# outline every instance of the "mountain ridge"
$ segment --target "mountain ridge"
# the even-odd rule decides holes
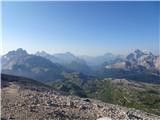
[[[36,78],[39,72],[39,75],[43,72],[48,74],[48,79],[47,78],[47,76],[39,76],[39,78],[44,80],[44,79],[50,80],[57,79],[62,79],[64,78],[63,74],[66,72],[77,72],[82,73],[88,76],[89,75],[99,77],[108,77],[136,79],[144,82],[146,81],[142,79],[147,79],[146,82],[152,81],[150,82],[156,82],[160,81],[160,75],[159,77],[160,69],[160,57],[154,55],[150,52],[144,52],[137,49],[131,53],[124,57],[120,56],[121,55],[115,56],[110,53],[106,53],[104,56],[100,56],[99,60],[102,60],[97,67],[95,63],[95,66],[90,66],[85,60],[81,59],[80,59],[71,53],[66,53],[56,54],[57,58],[53,55],[49,54],[44,51],[40,52],[38,52],[35,54],[29,54],[24,50],[20,48],[15,51],[11,51],[7,54],[3,56],[2,55],[1,61],[2,59],[2,72],[7,73],[14,73],[14,75],[30,76],[31,73],[32,78]],[[96,58],[92,58],[96,61],[98,59]],[[55,76],[50,74],[55,73]],[[63,63],[60,62],[63,61]]]
[[[70,52],[62,53],[53,54],[53,55],[47,53],[43,51],[41,52],[37,52],[35,55],[39,56],[44,57],[53,62],[53,63],[57,63],[67,68],[68,69],[79,72],[82,72],[83,74],[87,74],[85,73],[92,75],[92,71],[93,72],[85,62],[85,61],[77,57],[71,53]]]
[[[49,60],[43,57],[33,55],[26,52],[25,53],[24,55],[18,54],[20,53],[24,53],[24,50],[20,49],[16,50],[18,51],[12,51],[5,55],[1,57],[2,65],[2,73],[4,73],[16,75],[20,76],[29,77],[38,80],[42,81],[45,80],[45,81],[52,80],[64,77],[60,74],[63,73],[65,70],[65,72],[69,72],[69,70],[67,70],[62,66],[58,64],[53,63]]]

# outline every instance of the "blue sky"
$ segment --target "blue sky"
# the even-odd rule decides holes
[[[89,55],[94,56],[103,54],[107,52],[111,52],[117,54],[125,54],[132,50],[137,49],[147,50],[151,51],[157,55],[159,51],[159,42],[158,19],[160,12],[158,8],[160,5],[158,2],[55,2],[3,2],[2,7],[2,19],[3,41],[3,54],[11,50],[16,49],[21,47],[25,49],[31,53],[38,51],[44,50],[50,53],[66,52],[68,51],[78,55]]]

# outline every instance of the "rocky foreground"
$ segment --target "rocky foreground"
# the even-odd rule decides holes
[[[74,96],[68,96],[49,87],[38,82],[28,79],[20,77],[11,76],[2,74],[1,77],[2,81],[2,85],[1,92],[2,98],[1,105],[2,103],[1,110],[1,119],[4,120],[99,120],[153,120],[160,120],[160,117],[155,115],[149,114],[138,110],[125,108],[120,106],[105,103],[95,100],[86,98],[82,98]]]

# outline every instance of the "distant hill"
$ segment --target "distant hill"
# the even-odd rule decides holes
[[[53,63],[57,63],[63,66],[68,69],[73,71],[80,72],[87,75],[93,75],[94,73],[92,69],[86,64],[84,60],[79,58],[75,56],[71,53],[69,52],[56,54],[52,55],[47,53],[43,51],[41,52],[37,52],[35,55],[43,57],[53,62]]]
[[[48,59],[54,63],[58,63],[63,65],[72,63],[73,62],[83,63],[84,64],[85,63],[84,60],[80,59],[72,54],[73,53],[68,52],[64,53],[60,53],[54,54],[53,55],[48,53],[44,51],[40,51],[42,52],[37,52],[35,55],[47,58]]]
[[[88,56],[80,56],[80,58],[84,60],[87,64],[89,66],[93,68],[99,68],[102,64],[107,63],[105,64],[110,64],[119,59],[123,59],[124,56],[122,55],[114,55],[111,53],[106,53],[106,54],[99,56],[92,57]]]

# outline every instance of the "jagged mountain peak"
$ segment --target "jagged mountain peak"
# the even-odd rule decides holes
[[[18,48],[15,52],[18,54],[28,54],[27,51],[21,48]]]
[[[85,62],[84,61],[76,56],[70,52],[65,52],[67,53],[58,53],[53,55],[60,60],[61,60],[62,63],[67,64],[65,63],[70,63],[74,61],[81,63]]]
[[[61,77],[61,75],[60,75],[62,71],[65,71],[65,68],[60,65],[56,63],[54,63],[42,56],[35,55],[31,54],[28,54],[25,50],[21,49],[17,49],[19,50],[9,52],[9,53],[3,56],[2,57],[2,72],[4,73],[16,75],[21,76],[23,76],[35,79],[40,81],[42,80],[46,80],[58,79],[56,78]]]
[[[34,54],[38,56],[43,56],[50,55],[50,54],[44,51],[38,51]]]
[[[139,71],[142,67],[143,69],[144,70],[149,70],[158,69],[156,68],[155,67],[155,62],[157,57],[153,54],[151,53],[153,52],[148,51],[144,51],[137,49],[127,55],[123,61],[126,61],[130,63],[131,67],[130,68],[131,70],[135,69],[139,69]],[[106,68],[112,68],[114,65],[114,68],[118,68],[116,67],[122,64],[121,63],[122,61],[117,61],[115,64],[107,66]],[[124,68],[125,69],[126,69],[125,65]],[[157,64],[156,66],[158,66]]]
[[[6,55],[9,56],[15,55],[20,56],[27,55],[28,54],[27,51],[22,49],[23,48],[19,48],[16,50],[14,50],[7,53]]]
[[[133,59],[137,59],[144,55],[145,53],[138,49],[135,50],[127,55],[127,57],[126,57],[128,60]]]
[[[137,49],[133,51],[135,52],[133,53],[140,54],[144,54],[144,52],[139,49]]]
[[[27,51],[21,48],[19,48],[15,51],[20,52],[25,52]]]
[[[66,52],[64,53],[58,53],[54,54],[54,56],[61,57],[70,57],[75,58],[76,56],[70,52]]]

